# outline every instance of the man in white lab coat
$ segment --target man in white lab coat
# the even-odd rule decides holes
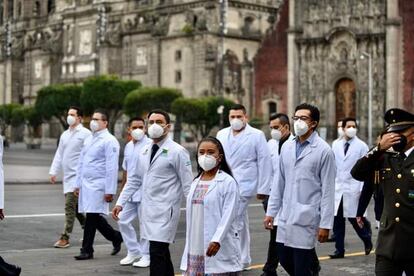
[[[72,106],[68,110],[67,123],[70,127],[60,135],[59,144],[49,171],[51,184],[55,184],[57,176],[60,172],[63,172],[63,192],[65,196],[65,217],[64,230],[59,240],[53,246],[57,248],[66,248],[70,246],[69,239],[74,226],[75,218],[76,216],[83,229],[85,220],[85,216],[77,211],[78,200],[74,193],[76,177],[76,172],[78,165],[79,157],[84,144],[85,139],[91,135],[91,132],[81,124],[83,114],[80,108]]]
[[[336,169],[334,155],[330,147],[324,140],[320,138],[316,131],[319,122],[320,114],[317,107],[305,103],[296,107],[294,118],[294,128],[296,136],[294,140],[285,142],[282,148],[279,163],[279,174],[276,185],[272,186],[267,215],[264,221],[265,225],[273,225],[273,221],[276,214],[278,215],[277,242],[280,263],[289,274],[297,276],[318,275],[319,266],[315,249],[317,240],[322,243],[326,241],[333,224],[334,214],[334,195],[335,189],[334,185]]]
[[[247,270],[251,263],[250,250],[250,242],[249,223],[247,211],[249,200],[256,195],[258,199],[263,200],[269,193],[272,180],[272,165],[266,139],[263,132],[248,125],[248,117],[244,105],[237,104],[230,108],[229,115],[230,126],[221,130],[217,133],[217,137],[222,144],[227,158],[228,163],[240,188],[240,196],[241,196],[237,218],[239,225],[240,237],[242,254],[241,259],[243,269]]]
[[[1,135],[0,136],[0,221],[4,219],[4,180],[3,161],[3,139]],[[7,263],[0,255],[0,275],[20,275],[22,269],[18,266]]]
[[[144,239],[137,239],[137,234],[134,228],[133,223],[134,219],[139,218],[139,212],[141,200],[141,189],[138,189],[130,199],[126,202],[122,212],[120,214],[118,222],[119,228],[128,252],[127,256],[120,261],[120,265],[131,265],[139,267],[148,267],[150,264],[149,249],[149,242]],[[129,120],[128,134],[132,138],[125,147],[124,152],[123,169],[126,174],[126,183],[128,179],[129,174],[133,175],[137,165],[139,154],[145,146],[152,142],[145,134],[145,122],[143,118],[135,117]]]
[[[77,176],[75,186],[75,195],[79,195],[79,212],[86,212],[86,218],[82,246],[80,255],[74,257],[77,260],[85,260],[93,258],[93,246],[95,235],[97,230],[108,240],[112,242],[113,248],[111,255],[117,254],[120,250],[122,241],[122,235],[111,227],[103,216],[109,214],[109,205],[117,191],[119,150],[119,144],[116,138],[110,134],[107,128],[108,124],[108,116],[105,110],[97,110],[93,113],[90,124],[93,135],[88,137],[82,150],[77,171]]]
[[[138,158],[137,167],[135,171],[135,175],[129,174],[127,183],[122,192],[112,212],[115,219],[123,209],[128,199],[142,186],[142,197],[140,215],[141,220],[140,223],[141,237],[150,241],[150,276],[174,276],[174,268],[171,259],[169,248],[169,244],[174,242],[176,232],[179,220],[181,201],[183,196],[187,196],[193,179],[190,157],[187,150],[180,145],[173,141],[168,137],[171,126],[169,114],[162,110],[153,110],[148,115],[148,134],[152,141],[148,146],[144,147]]]
[[[268,141],[268,145],[272,160],[273,174],[272,178],[274,179],[271,185],[274,185],[279,173],[279,160],[281,149],[283,144],[288,141],[293,139],[294,137],[291,133],[289,119],[287,115],[282,113],[275,113],[270,116],[269,121],[269,125],[271,132],[271,136],[272,138]],[[265,225],[266,229],[270,230],[270,239],[269,243],[267,259],[266,263],[263,268],[263,274],[260,276],[277,276],[276,270],[278,266],[279,259],[277,253],[276,239],[277,227],[276,222],[278,221],[274,219],[274,225],[269,226]],[[266,199],[262,201],[266,213],[268,209],[268,205],[269,195],[266,195]]]
[[[371,238],[371,229],[369,221],[364,217],[362,218],[363,222],[363,227],[359,227],[356,219],[359,200],[363,186],[363,182],[355,180],[350,173],[353,167],[359,159],[366,155],[369,149],[367,145],[356,136],[357,132],[357,123],[355,118],[346,118],[342,120],[342,125],[344,132],[344,137],[333,145],[332,149],[335,155],[337,171],[335,182],[335,216],[333,230],[335,238],[335,252],[330,257],[335,259],[344,257],[345,249],[344,245],[345,233],[345,218],[347,218],[364,244],[365,250],[365,254],[368,255],[372,249],[373,246]]]

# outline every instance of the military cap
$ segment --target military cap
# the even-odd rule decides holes
[[[398,108],[393,108],[388,110],[387,110],[384,116],[384,119],[387,124],[387,132],[396,132],[401,131],[408,128],[412,126],[414,126],[414,114]]]

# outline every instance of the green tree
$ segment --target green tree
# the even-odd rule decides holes
[[[189,130],[197,140],[208,135],[214,127],[218,127],[222,118],[224,124],[228,126],[228,108],[234,104],[231,100],[215,97],[206,97],[204,98],[182,98],[175,100],[172,104],[172,112],[184,123],[188,124]],[[224,108],[223,117],[217,113],[217,108],[223,104]]]
[[[4,137],[6,133],[6,129],[14,123],[13,120],[13,113],[14,113],[18,112],[15,110],[21,109],[21,105],[20,104],[10,103],[12,104],[1,105],[0,108],[0,117],[1,133]]]
[[[49,120],[53,117],[59,121],[63,128],[67,128],[66,119],[66,115],[67,111],[70,106],[80,106],[80,96],[82,89],[82,87],[78,85],[68,84],[63,85],[61,84],[55,84],[41,88],[38,92],[35,105],[36,112],[39,116],[45,120]]]
[[[168,112],[171,112],[171,106],[172,102],[178,98],[182,98],[182,93],[178,90],[170,88],[158,87],[142,87],[127,95],[125,99],[124,108],[125,113],[130,116],[141,116],[149,112],[153,109],[162,109]]]
[[[29,137],[38,138],[42,137],[41,136],[41,129],[40,127],[43,122],[42,115],[35,107],[27,107],[23,109],[24,119],[29,131]]]
[[[80,99],[81,106],[83,109],[86,115],[91,115],[96,108],[103,108],[109,113],[109,129],[113,132],[116,121],[122,116],[125,98],[130,92],[137,89],[141,86],[141,82],[130,80],[120,80],[117,76],[109,75],[102,75],[89,78],[83,83],[83,87]]]

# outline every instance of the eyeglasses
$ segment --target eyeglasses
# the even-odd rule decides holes
[[[300,119],[300,120],[305,121],[311,120],[311,118],[307,116],[293,116],[292,119],[294,121],[296,121]]]

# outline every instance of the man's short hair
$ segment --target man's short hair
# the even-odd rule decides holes
[[[287,124],[289,127],[290,130],[290,124],[289,119],[287,115],[283,113],[274,113],[272,114],[271,114],[269,118],[269,122],[275,120],[275,119],[279,119],[279,120],[283,126]]]
[[[307,103],[302,103],[295,108],[295,112],[299,110],[308,110],[310,111],[310,115],[311,119],[319,124],[320,118],[320,113],[319,109],[315,106]]]
[[[145,120],[143,118],[139,117],[134,117],[130,118],[128,122],[128,126],[131,126],[132,122],[137,121],[142,121],[145,125]]]
[[[68,110],[68,112],[71,108],[72,109],[76,110],[77,114],[77,116],[83,117],[83,113],[80,107],[74,106],[70,106]]]
[[[345,127],[347,123],[347,122],[351,121],[355,122],[356,127],[358,127],[357,120],[355,118],[351,117],[348,117],[342,120],[342,128],[346,128]]]
[[[236,104],[232,106],[229,108],[229,112],[231,110],[242,110],[244,115],[245,114],[247,113],[246,110],[245,106],[244,106],[240,104]]]
[[[102,118],[102,120],[107,121],[109,124],[109,116],[108,112],[104,109],[100,108],[96,109],[95,110],[93,113],[97,113],[101,114]]]
[[[169,114],[165,111],[160,109],[155,109],[150,111],[147,117],[149,120],[149,117],[153,114],[159,114],[163,115],[165,119],[167,124],[170,124],[170,118]]]

